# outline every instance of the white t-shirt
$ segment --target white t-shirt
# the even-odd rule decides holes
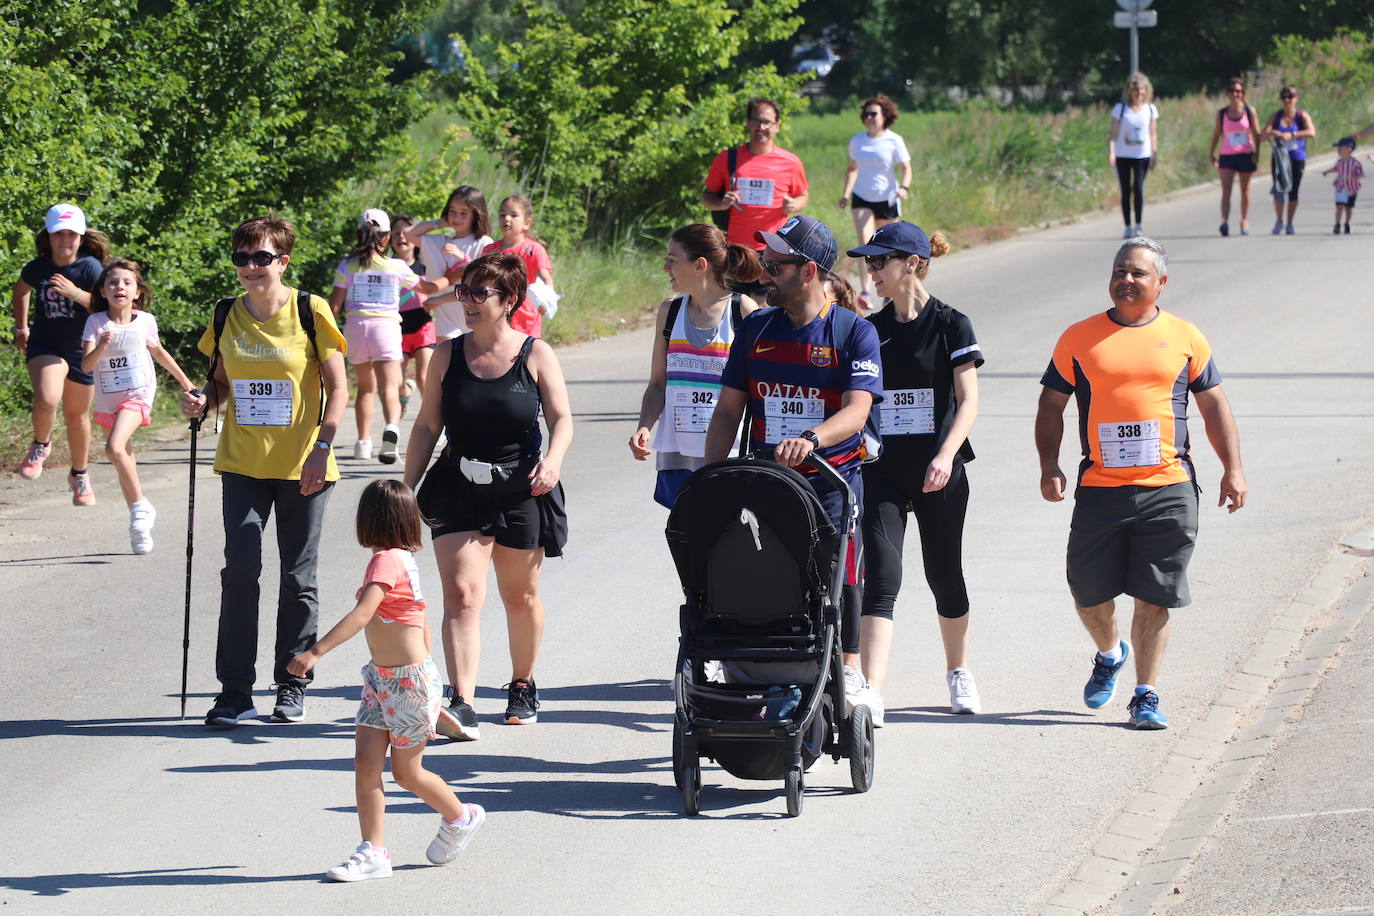
[[[910,161],[911,157],[901,136],[886,129],[879,137],[871,137],[865,132],[857,133],[849,142],[848,155],[858,166],[857,176],[852,193],[856,196],[875,203],[896,201],[899,186],[895,174],[896,165]]]
[[[1133,110],[1120,101],[1112,108],[1111,117],[1121,121],[1114,142],[1115,155],[1119,158],[1152,158],[1153,152],[1150,137],[1150,124],[1160,116],[1153,102],[1137,110]]]
[[[110,345],[102,352],[95,369],[94,410],[98,413],[113,413],[126,401],[137,401],[152,406],[156,388],[156,378],[149,346],[159,341],[156,321],[150,313],[134,310],[130,322],[122,325],[112,321],[108,311],[93,313],[87,318],[82,339],[96,344],[104,331],[111,330],[116,334]]]
[[[471,235],[461,238],[451,238],[441,233],[430,233],[421,237],[420,260],[424,264],[426,279],[435,280],[444,275],[461,261],[442,252],[445,245],[451,243],[464,253],[465,260],[473,260],[480,256],[483,249],[494,241],[488,236],[476,237]],[[461,305],[450,298],[432,310],[437,340],[456,338],[468,330]]]

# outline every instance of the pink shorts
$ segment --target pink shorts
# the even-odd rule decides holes
[[[99,425],[108,429],[112,429],[116,414],[122,411],[133,411],[140,414],[140,427],[148,426],[150,422],[151,408],[149,404],[140,400],[128,399],[118,405],[113,413],[94,412],[93,419]]]
[[[398,361],[402,359],[402,352],[400,323],[392,317],[360,316],[349,315],[344,328],[344,334],[347,345],[347,359],[350,364],[356,365],[380,361]]]
[[[427,347],[435,347],[437,339],[434,322],[426,322],[417,330],[411,333],[402,335],[402,350],[405,357],[412,357],[417,350]]]

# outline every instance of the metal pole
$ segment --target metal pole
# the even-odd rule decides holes
[[[180,718],[184,719],[186,710],[191,613],[191,594],[193,558],[193,540],[195,520],[195,495],[196,483],[197,439],[202,420],[201,416],[189,420],[191,438],[190,445],[190,466],[188,500],[186,558],[184,627],[183,632],[183,653],[181,679]],[[199,391],[193,391],[198,397]]]
[[[1139,29],[1133,24],[1130,29],[1130,72],[1134,73],[1139,71]]]

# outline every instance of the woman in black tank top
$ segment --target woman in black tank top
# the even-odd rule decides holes
[[[504,723],[529,725],[537,720],[538,699],[533,673],[543,631],[544,613],[537,585],[543,557],[561,555],[567,534],[560,466],[572,439],[572,419],[563,373],[549,345],[511,328],[510,314],[525,299],[526,273],[522,260],[508,253],[493,253],[470,262],[456,291],[471,331],[436,347],[424,391],[424,401],[408,442],[404,481],[413,488],[424,476],[418,495],[421,510],[433,530],[434,551],[444,590],[443,644],[453,696],[436,729],[443,735],[471,741],[480,736],[477,715],[466,698],[473,697],[480,652],[480,612],[484,603],[488,568],[494,565],[500,590],[505,597],[512,666]],[[426,474],[425,469],[441,431],[447,431],[448,444]],[[547,453],[539,455],[543,440],[537,419],[542,410],[549,433]]]

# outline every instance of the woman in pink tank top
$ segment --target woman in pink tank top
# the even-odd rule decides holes
[[[1232,186],[1235,178],[1239,174],[1241,191],[1240,214],[1240,233],[1249,236],[1250,180],[1256,169],[1260,138],[1258,119],[1254,109],[1245,101],[1245,83],[1240,77],[1233,77],[1228,83],[1228,104],[1218,112],[1209,153],[1213,164],[1217,166],[1221,180],[1221,221],[1219,231],[1222,236],[1229,236],[1229,218]],[[1222,144],[1219,157],[1216,150],[1220,140]]]

